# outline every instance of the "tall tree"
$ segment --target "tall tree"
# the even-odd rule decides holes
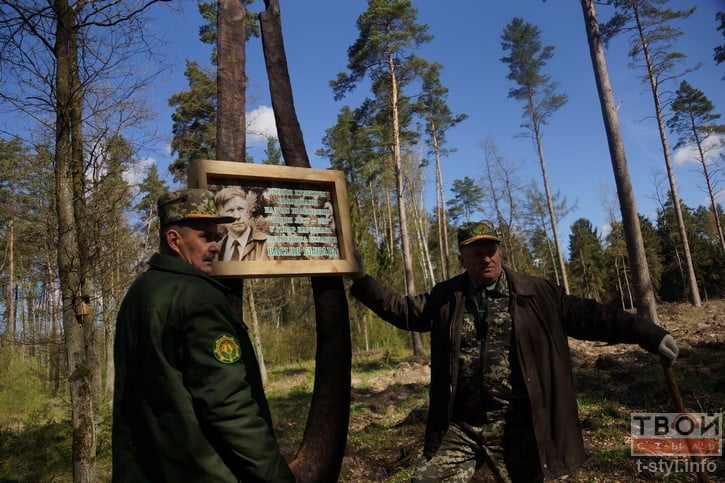
[[[586,33],[605,126],[610,154],[619,200],[628,251],[633,272],[638,314],[656,323],[658,322],[655,297],[647,261],[637,208],[628,168],[616,109],[611,87],[594,0],[581,0]]]
[[[129,141],[121,136],[114,136],[97,146],[89,160],[92,166],[92,174],[93,184],[88,194],[90,207],[93,205],[91,234],[90,238],[96,242],[93,253],[95,276],[100,293],[99,304],[102,308],[100,334],[97,338],[100,342],[100,361],[98,373],[92,382],[98,387],[96,403],[99,404],[103,393],[111,395],[114,385],[113,340],[114,322],[125,290],[132,282],[138,247],[137,237],[126,218],[131,206],[131,188],[124,178],[124,173],[132,169],[135,164],[133,147]],[[106,381],[101,389],[100,366],[105,366]]]
[[[267,142],[266,147],[264,153],[266,157],[262,160],[262,164],[279,165],[283,164],[282,153],[278,146],[278,143],[276,138],[270,136],[267,138]]]
[[[138,187],[138,195],[139,199],[134,208],[139,220],[136,226],[136,230],[142,234],[141,239],[141,248],[136,265],[137,270],[142,264],[146,262],[155,251],[159,245],[159,241],[158,236],[160,227],[157,212],[156,202],[159,197],[168,190],[166,183],[159,175],[156,164],[150,166],[144,178]]]
[[[201,68],[197,62],[187,60],[185,73],[190,90],[174,94],[168,100],[169,106],[175,109],[172,115],[172,130],[173,136],[170,148],[177,153],[177,158],[169,165],[169,169],[176,180],[184,180],[189,161],[193,159],[214,159],[216,154],[217,108],[217,88],[215,76]]]
[[[725,237],[715,198],[718,191],[717,186],[717,180],[710,171],[709,165],[714,162],[711,153],[719,154],[722,141],[721,137],[725,132],[725,125],[716,123],[721,115],[714,112],[714,106],[701,90],[694,88],[686,81],[682,81],[671,106],[673,113],[667,124],[672,131],[680,136],[675,148],[680,148],[694,145],[696,149],[694,155],[702,167],[706,185],[706,191],[710,199],[711,209],[716,226],[722,252],[725,256]]]
[[[521,218],[530,236],[536,235],[536,241],[539,249],[536,256],[540,267],[547,267],[541,273],[560,286],[560,268],[552,241],[548,235],[551,231],[547,223],[551,220],[548,216],[548,205],[545,194],[540,191],[535,181],[531,180],[530,185],[524,189],[524,201],[521,213]],[[552,202],[557,218],[561,218],[567,215],[575,206],[569,204],[566,198],[558,191],[552,195]],[[550,265],[545,262],[546,258],[550,259]],[[546,246],[546,251],[540,249]],[[549,276],[553,271],[553,277]],[[544,253],[548,254],[544,257]]]
[[[16,269],[17,265],[15,243],[17,236],[16,224],[22,211],[18,208],[23,174],[29,167],[26,160],[28,157],[27,148],[18,137],[7,141],[0,138],[0,239],[5,243],[0,244],[0,274],[3,274],[0,283],[3,287],[5,314],[5,332],[1,338],[10,343],[14,343],[16,334]],[[3,276],[6,270],[7,275]]]
[[[401,128],[399,103],[400,91],[399,80],[401,76],[406,76],[418,63],[412,51],[431,39],[427,25],[417,23],[417,9],[413,7],[410,0],[369,0],[367,9],[357,19],[359,37],[348,49],[348,73],[340,72],[336,80],[331,82],[337,100],[341,99],[346,93],[354,89],[359,81],[367,76],[371,78],[374,90],[376,85],[381,89],[385,87],[387,93],[388,107],[392,122],[391,128],[392,140],[389,146],[391,152],[396,181],[396,192],[405,281],[407,296],[416,294],[407,214],[404,197],[401,148]],[[424,353],[419,333],[413,333],[413,351],[415,356],[420,356]]]
[[[338,479],[344,453],[348,427],[351,395],[350,391],[351,351],[349,312],[344,286],[340,277],[312,277],[311,282],[314,303],[317,341],[314,391],[301,446],[290,466],[299,481],[334,481]],[[280,144],[287,165],[310,168],[309,161],[295,110],[282,33],[281,16],[278,0],[265,0],[265,10],[260,15],[265,63]]]
[[[570,269],[573,275],[579,278],[580,293],[581,297],[590,298],[602,302],[602,279],[604,270],[603,261],[603,252],[597,231],[588,219],[580,218],[572,225],[569,239]]]
[[[216,68],[215,72],[202,68],[198,62],[187,59],[185,75],[189,84],[189,90],[172,95],[168,100],[169,106],[176,110],[172,115],[173,125],[172,149],[177,153],[177,158],[170,164],[169,169],[177,181],[185,180],[188,163],[192,159],[217,159],[247,161],[245,136],[246,130],[246,102],[245,47],[247,39],[259,36],[259,27],[253,13],[246,8],[253,0],[216,0],[212,1],[199,1],[198,10],[207,23],[199,28],[199,40],[213,46],[210,61]],[[219,116],[224,116],[231,131],[223,135],[222,152],[217,152],[217,121]],[[222,86],[228,98],[223,101],[225,105],[241,105],[231,111],[219,110],[219,90]],[[229,47],[220,50],[218,46],[220,40]]]
[[[454,197],[448,201],[449,212],[452,218],[456,221],[463,219],[467,223],[472,221],[472,215],[481,210],[484,196],[484,191],[480,184],[470,177],[466,176],[462,179],[457,179],[453,181],[451,191]]]
[[[553,55],[554,46],[542,46],[539,28],[516,16],[505,28],[501,37],[503,50],[510,54],[500,59],[510,67],[507,78],[515,82],[517,86],[509,90],[509,97],[523,101],[523,116],[525,120],[521,127],[527,130],[537,150],[547,202],[553,237],[561,274],[562,287],[568,295],[569,285],[558,232],[558,225],[549,183],[542,141],[543,129],[553,114],[567,102],[567,95],[556,93],[557,83],[552,81],[548,75],[543,74],[542,69]]]
[[[487,187],[485,201],[492,206],[498,228],[503,238],[502,242],[505,248],[504,256],[506,264],[516,270],[518,265],[517,259],[524,258],[518,249],[514,249],[515,235],[514,218],[517,214],[518,208],[518,202],[516,194],[519,188],[515,173],[518,167],[506,159],[499,151],[492,139],[485,139],[481,145],[484,151],[484,170],[482,181]]]
[[[447,154],[452,150],[445,148],[446,135],[447,131],[468,117],[464,114],[454,115],[447,103],[448,88],[442,85],[440,79],[441,65],[437,63],[426,64],[421,75],[422,81],[422,93],[415,108],[422,113],[425,120],[425,128],[428,135],[426,142],[435,161],[436,216],[440,221],[437,225],[439,252],[443,279],[449,278],[451,274],[448,243],[449,235],[447,230],[448,226],[446,216],[446,204],[441,165],[441,157]]]
[[[695,7],[688,10],[673,10],[665,7],[669,0],[614,0],[616,11],[611,20],[603,27],[608,37],[624,32],[631,34],[629,55],[645,70],[642,80],[649,85],[653,100],[656,119],[673,202],[687,270],[692,304],[696,306],[702,306],[684,220],[679,203],[679,198],[665,126],[664,100],[662,90],[662,83],[676,77],[675,68],[685,56],[681,53],[672,50],[672,43],[684,33],[673,25],[675,21],[685,19],[694,13]]]
[[[94,2],[71,2],[67,0],[15,2],[2,0],[0,4],[0,43],[2,70],[13,78],[15,89],[3,90],[2,97],[24,113],[41,122],[53,117],[54,123],[44,124],[54,135],[55,198],[58,235],[57,263],[62,299],[63,324],[68,359],[73,425],[73,481],[96,481],[95,409],[92,376],[98,372],[97,348],[94,323],[89,304],[93,295],[93,283],[89,211],[87,207],[87,176],[85,156],[90,149],[86,137],[121,126],[130,127],[141,119],[142,106],[133,104],[138,87],[154,78],[139,79],[140,68],[133,76],[121,71],[152,46],[151,37],[137,35],[143,30],[143,13],[158,0],[102,3]],[[111,115],[123,111],[123,117]],[[112,27],[114,35],[107,35]]]

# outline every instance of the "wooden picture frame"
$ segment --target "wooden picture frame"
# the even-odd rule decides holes
[[[219,226],[219,259],[213,262],[213,276],[223,278],[273,277],[288,276],[343,275],[355,273],[359,270],[353,253],[353,241],[346,185],[342,171],[212,160],[192,160],[188,170],[188,187],[193,188],[205,188],[214,192],[219,215],[237,216],[234,223]]]

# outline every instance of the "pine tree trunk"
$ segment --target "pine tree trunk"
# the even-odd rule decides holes
[[[620,300],[621,304],[623,310],[626,310],[624,295],[621,279],[621,276],[618,261],[618,257],[616,256],[614,257],[615,265],[615,271],[616,275],[618,292],[620,296]]]
[[[710,174],[708,169],[704,150],[702,144],[702,140],[696,127],[694,121],[691,116],[692,123],[691,125],[693,134],[698,150],[700,162],[702,166],[709,198],[711,203],[711,207],[720,244],[721,250],[725,256],[725,236],[719,215],[713,186]]]
[[[392,206],[390,198],[390,194],[388,191],[385,196],[386,205],[387,223],[387,249],[389,254],[392,254],[394,251],[394,242],[395,240],[393,223]]]
[[[439,249],[442,277],[443,280],[447,280],[450,276],[451,271],[450,264],[448,234],[447,227],[448,229],[447,215],[445,205],[445,195],[441,167],[440,156],[436,131],[435,127],[435,123],[431,118],[431,131],[433,134],[433,143],[435,159],[436,179],[436,205],[438,225],[438,233]]]
[[[412,203],[414,227],[419,249],[421,254],[421,270],[425,277],[426,283],[426,287],[432,287],[436,280],[426,238],[427,230],[425,216],[425,206],[423,196],[423,191],[421,188],[420,198],[417,203]],[[421,187],[424,185],[424,180],[423,171],[419,170]],[[410,195],[412,199],[412,193]]]
[[[231,161],[244,162],[246,158],[246,147],[245,143],[246,127],[245,103],[246,99],[245,49],[246,31],[246,12],[242,2],[238,0],[218,0],[217,41],[217,89],[218,93],[217,122],[222,128],[217,130],[216,159]]]
[[[554,208],[553,199],[549,185],[546,165],[542,145],[541,136],[537,127],[535,127],[535,138],[537,149],[547,201],[547,203],[556,253],[556,260],[560,269],[562,286],[566,294],[570,293],[567,273],[559,240],[558,225],[557,219]],[[536,120],[533,121],[534,126],[538,126]]]
[[[393,141],[392,149],[396,184],[396,198],[398,209],[399,224],[403,262],[404,275],[406,287],[406,295],[411,296],[416,294],[411,249],[408,229],[407,210],[405,205],[400,141],[398,103],[398,90],[394,59],[389,55],[388,64],[391,80],[391,102]],[[412,332],[413,356],[418,358],[423,355],[422,339],[419,332]]]
[[[697,307],[702,306],[695,273],[679,197],[670,155],[660,100],[658,82],[655,76],[651,57],[649,53],[648,43],[644,36],[639,10],[638,1],[634,0],[632,6],[639,33],[654,102],[657,122],[670,188],[671,195],[686,264],[690,291],[691,304]]]
[[[658,323],[655,298],[646,257],[636,204],[630,178],[616,110],[599,30],[599,25],[593,0],[581,0],[582,7],[592,62],[599,95],[618,194],[629,258],[632,266],[637,304],[637,312],[654,323]]]
[[[377,213],[378,209],[377,205],[375,201],[375,190],[373,186],[372,180],[369,180],[368,185],[370,194],[371,212],[373,223],[374,235],[374,239],[376,243],[380,240],[381,235],[379,226],[378,221],[378,215]]]
[[[351,347],[349,313],[344,284],[341,277],[312,277],[311,282],[315,307],[317,345],[316,350],[315,380],[312,399],[301,445],[290,466],[299,482],[334,481],[338,479],[344,454],[348,428],[351,397]],[[265,10],[260,15],[263,48],[273,107],[278,130],[280,146],[287,165],[302,167],[310,167],[301,131],[295,111],[283,40],[279,4],[277,0],[265,0]]]

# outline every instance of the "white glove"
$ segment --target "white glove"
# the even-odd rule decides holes
[[[357,263],[358,268],[358,272],[350,275],[350,277],[353,281],[362,278],[366,275],[365,268],[365,264],[361,252],[355,247],[353,254]]]
[[[679,353],[679,349],[673,337],[669,334],[666,334],[661,340],[657,349],[660,355],[667,359],[671,365],[675,361]]]

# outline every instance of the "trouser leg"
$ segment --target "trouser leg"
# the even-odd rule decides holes
[[[437,452],[429,459],[423,458],[416,467],[411,482],[467,482],[471,479],[480,463],[480,453],[477,448],[477,442],[465,431],[456,424],[452,423],[445,435]]]
[[[482,464],[487,464],[497,481],[506,483],[543,482],[538,456],[538,449],[532,432],[529,427],[512,424],[507,424],[503,419],[490,422],[480,426],[452,423],[443,439],[440,447],[432,458],[423,460],[417,465],[411,482],[468,482]]]

